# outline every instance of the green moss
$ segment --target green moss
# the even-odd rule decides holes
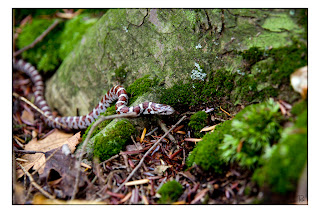
[[[26,51],[22,53],[23,58],[27,59],[30,63],[36,65],[39,70],[46,71],[54,70],[60,63],[57,50],[59,49],[59,37],[64,24],[61,23],[51,31],[49,35],[45,37],[41,42],[37,43],[35,47]],[[30,44],[48,28],[55,20],[50,20],[44,19],[34,18],[31,23],[29,23],[23,28],[22,32],[19,36],[17,42],[17,47],[20,49]]]
[[[112,120],[105,120],[96,127],[91,136],[91,138],[101,131],[104,127],[108,125]],[[103,113],[100,115],[107,116],[111,115],[116,114],[115,106],[110,106],[112,107],[107,108],[107,110]],[[92,126],[95,122],[93,122],[93,123],[89,125],[89,126],[86,130],[82,138],[82,141],[84,141],[87,136],[87,135],[90,130]]]
[[[116,81],[120,82],[121,85],[124,82],[128,72],[126,69],[127,65],[124,64],[122,65],[114,71],[115,75]]]
[[[223,173],[225,165],[226,165],[224,161],[220,158],[221,153],[221,149],[219,149],[219,145],[223,142],[224,136],[225,133],[229,132],[231,125],[231,121],[228,120],[216,126],[214,132],[206,134],[193,150],[189,155],[187,161],[187,165],[190,167],[195,163],[199,166],[204,170],[207,171],[211,170],[216,173],[219,174]]]
[[[172,87],[161,91],[161,102],[172,106],[175,108],[188,108],[191,106],[195,106],[200,103],[215,102],[220,98],[229,99],[231,92],[233,88],[233,82],[235,74],[229,72],[224,69],[219,69],[209,73],[206,82],[200,81],[192,81],[185,83],[181,82],[183,81],[178,82]]]
[[[132,96],[129,100],[129,105],[134,102],[137,98],[147,92],[151,91],[151,88],[158,84],[158,80],[155,78],[153,78],[149,75],[145,75],[145,76],[136,80],[127,88],[127,92],[131,94]]]
[[[279,105],[271,99],[267,102],[248,106],[236,115],[232,122],[230,132],[225,134],[223,141],[220,145],[220,148],[222,152],[221,158],[227,162],[237,162],[241,166],[252,168],[256,167],[261,157],[266,154],[272,145],[279,140],[281,131],[280,120],[281,122],[281,115],[279,111]]]
[[[161,196],[161,197],[158,202],[158,203],[163,204],[169,204],[173,202],[177,201],[183,192],[183,188],[181,185],[181,184],[174,180],[175,181],[170,181],[164,184],[163,185],[159,190],[158,192]]]
[[[307,46],[303,43],[298,41],[294,41],[293,45],[287,47],[275,48],[268,50],[261,50],[255,47],[241,53],[239,53],[249,65],[250,72],[244,71],[242,76],[238,76],[235,82],[235,90],[233,93],[233,99],[236,100],[236,103],[264,101],[270,97],[276,97],[286,90],[287,94],[283,97],[286,101],[291,102],[295,100],[298,96],[293,90],[290,85],[290,75],[297,69],[306,65],[307,65]]]
[[[126,143],[130,140],[130,136],[135,133],[135,129],[133,125],[127,120],[120,120],[117,124],[106,133],[106,135],[97,136],[95,139],[94,144],[94,153],[93,151],[94,156],[98,158],[102,161],[106,160],[108,159],[114,155],[119,153],[124,147]]]
[[[38,69],[46,72],[55,70],[65,58],[74,48],[77,44],[78,45],[83,35],[97,20],[96,18],[92,18],[87,14],[77,16],[69,21],[59,23],[43,40],[37,43],[35,47],[26,51],[22,53],[23,58],[27,60],[31,63],[37,66]],[[17,47],[20,49],[30,44],[48,28],[55,20],[51,19],[43,19],[39,18],[33,18],[32,22],[27,24],[23,29],[17,40]]]
[[[87,14],[82,14],[66,22],[65,27],[59,38],[61,42],[59,50],[59,56],[61,60],[64,60],[66,57],[74,48],[80,41],[85,32],[97,21],[97,18],[92,18]]]
[[[270,188],[274,192],[282,194],[295,191],[297,186],[298,181],[301,174],[307,161],[307,109],[306,109],[298,116],[296,121],[294,125],[285,129],[281,136],[281,139],[279,143],[273,147],[269,158],[265,161],[263,166],[255,171],[253,178],[260,186],[264,186]]]
[[[200,111],[198,112],[197,112],[190,117],[190,122],[187,124],[194,130],[194,134],[196,137],[200,137],[202,136],[200,132],[199,131],[207,125],[208,114],[204,111]]]

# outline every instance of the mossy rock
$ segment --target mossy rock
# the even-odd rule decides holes
[[[46,94],[50,107],[59,109],[62,115],[74,115],[78,111],[82,114],[88,113],[96,104],[107,90],[119,82],[126,87],[139,78],[149,75],[158,80],[159,93],[165,96],[160,100],[178,109],[184,110],[191,106],[205,105],[213,103],[223,106],[227,111],[237,104],[246,105],[255,102],[259,102],[281,94],[279,88],[286,91],[286,97],[290,97],[289,104],[297,98],[290,87],[289,82],[285,80],[293,70],[306,63],[306,42],[302,40],[305,28],[304,16],[297,9],[295,15],[290,15],[290,10],[280,9],[197,9],[193,10],[187,9],[110,9],[84,36],[79,44],[64,61],[60,67],[57,74],[48,82]],[[275,66],[268,69],[265,75],[251,75],[245,56],[238,53],[248,51],[246,55],[255,53],[250,48],[258,49],[258,58],[251,57],[249,65],[253,65],[266,57],[273,57]],[[202,71],[207,77],[203,80],[192,79],[192,72],[195,68],[195,64],[199,64]],[[274,20],[280,24],[276,29],[270,29],[270,21]],[[304,24],[294,26],[295,21]],[[286,25],[280,27],[282,19]],[[64,99],[60,99],[60,94],[64,94]],[[225,19],[222,24],[222,15]],[[281,62],[287,65],[282,67]]]
[[[158,191],[158,192],[161,196],[161,197],[158,202],[158,203],[163,204],[169,204],[178,200],[178,199],[181,195],[183,192],[183,188],[180,183],[176,182],[178,181],[172,180],[174,181],[169,181],[164,184],[163,185]]]
[[[130,140],[130,136],[134,134],[135,133],[135,129],[133,125],[127,120],[121,120],[104,135],[100,135],[96,137],[95,136],[94,145],[94,153],[93,151],[94,156],[103,161],[108,159],[114,155],[118,154],[124,147],[126,143]]]

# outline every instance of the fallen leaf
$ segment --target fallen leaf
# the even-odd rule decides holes
[[[184,141],[192,142],[196,142],[195,143],[200,141],[203,139],[193,138],[185,138]]]
[[[26,110],[23,110],[21,117],[21,119],[25,124],[33,126],[35,122],[34,120],[34,116],[33,113],[30,112]]]
[[[53,132],[44,139],[39,141],[35,138],[31,140],[28,144],[25,145],[25,150],[32,151],[38,151],[47,152],[54,149],[61,147],[64,144],[68,144],[69,147],[72,153],[75,151],[76,146],[79,142],[81,132],[76,133],[78,134],[72,135],[74,134],[65,133],[56,129]],[[41,153],[38,153],[34,154],[26,154],[21,157],[23,159],[27,161],[28,162],[22,163],[22,166],[28,171],[32,166],[34,170],[38,170],[39,174],[43,173],[43,172],[45,165],[44,166],[45,159],[45,155]],[[18,178],[22,177],[24,173],[22,169],[18,169],[17,172],[17,176]]]
[[[129,199],[130,199],[130,198],[132,194],[131,190],[124,198],[120,200],[120,203],[124,203],[125,202]]]
[[[194,200],[191,201],[191,204],[193,204],[197,203],[200,199],[204,197],[205,195],[209,190],[208,188],[202,190],[195,196]]]
[[[103,205],[107,204],[107,203],[99,201],[95,201],[79,200],[71,200],[67,201],[55,199],[48,199],[42,195],[41,194],[37,194],[33,197],[32,204],[37,205],[55,205],[59,204],[66,205],[91,205]]]
[[[140,143],[142,143],[146,134],[146,129],[145,127],[141,136]]]
[[[154,170],[154,173],[161,175],[169,168],[173,166],[172,165],[168,166],[164,165],[158,165],[160,166],[156,166]]]
[[[136,185],[144,184],[149,182],[149,179],[142,179],[140,180],[131,181],[124,184],[127,186]]]
[[[208,127],[204,127],[204,128],[200,130],[200,132],[207,131],[211,131],[215,129],[216,125]]]
[[[77,161],[75,157],[68,152],[67,154],[64,150],[64,146],[69,146],[65,145],[56,149],[51,150],[45,153],[45,158],[48,159],[45,165],[44,172],[39,176],[40,180],[43,185],[47,185],[50,190],[60,198],[64,199],[72,196],[74,188],[74,184],[76,179],[77,172],[78,170],[74,167]],[[86,182],[86,177],[80,169],[81,173],[79,177],[79,193],[83,193],[87,185]]]

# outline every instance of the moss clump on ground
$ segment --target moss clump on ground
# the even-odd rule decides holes
[[[281,127],[280,123],[282,120],[278,104],[271,99],[269,101],[258,104],[248,106],[236,115],[233,119],[218,125],[215,129],[213,133],[209,133],[204,136],[202,140],[198,143],[189,156],[186,165],[191,166],[195,163],[205,171],[212,170],[216,173],[222,173],[224,165],[228,165],[233,162],[237,163],[241,166],[246,167],[253,168],[258,165],[259,161],[265,157],[271,146],[279,140],[281,132]]]
[[[230,131],[224,135],[223,143],[219,144],[222,152],[221,158],[227,162],[237,162],[241,166],[253,168],[257,165],[261,157],[266,154],[270,147],[279,140],[281,132],[281,115],[279,111],[279,105],[271,99],[269,101],[258,104],[248,106],[240,112],[233,118]]]
[[[161,196],[161,197],[158,202],[158,203],[163,204],[169,204],[173,202],[177,201],[183,192],[183,188],[180,183],[176,182],[178,181],[173,180],[166,183],[160,188],[158,192]]]
[[[152,87],[156,86],[158,84],[158,80],[155,78],[153,78],[149,75],[145,75],[144,77],[136,79],[127,89],[127,92],[131,94],[132,96],[129,100],[129,105],[133,103],[137,98],[145,93],[150,91]]]
[[[255,171],[253,178],[260,186],[268,187],[272,191],[277,193],[284,194],[290,192],[295,191],[298,181],[302,172],[307,161],[307,107],[302,111],[301,111],[294,124],[292,127],[289,127],[284,130],[281,136],[280,142],[273,147],[270,153],[270,157],[266,159],[263,166]],[[299,109],[301,106],[301,102],[300,104]]]
[[[204,111],[201,111],[197,112],[190,117],[190,122],[187,124],[194,130],[194,134],[196,137],[200,137],[203,135],[200,132],[201,129],[204,128],[207,124],[208,114]]]
[[[114,155],[119,153],[124,147],[128,140],[130,140],[130,136],[135,133],[135,129],[133,125],[127,120],[120,120],[117,124],[106,133],[106,135],[101,135],[96,137],[94,143],[94,151],[93,153],[95,157],[99,158],[100,162],[108,159]]]
[[[91,138],[101,131],[104,127],[108,125],[112,120],[105,120],[96,127],[91,136]],[[110,107],[105,111],[105,112],[100,115],[107,116],[116,114],[115,105]],[[93,122],[93,123],[89,125],[84,134],[82,137],[83,142],[84,141],[86,137],[92,126],[95,122]]]
[[[218,146],[223,142],[224,136],[225,133],[229,132],[231,126],[231,122],[232,121],[228,120],[216,126],[214,132],[206,134],[193,150],[189,155],[187,161],[187,165],[190,167],[195,163],[199,166],[206,171],[213,170],[213,172],[220,174],[225,170],[223,170],[225,163],[221,158],[221,151]]]

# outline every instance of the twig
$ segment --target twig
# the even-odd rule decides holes
[[[77,171],[76,179],[75,181],[73,193],[71,199],[72,201],[75,197],[77,192],[78,192],[78,188],[80,173],[80,166],[84,153],[86,146],[89,141],[94,130],[99,124],[106,120],[108,120],[118,118],[132,118],[137,117],[137,115],[134,111],[133,113],[119,114],[107,116],[102,116],[97,120],[94,123],[90,129],[84,142],[83,143],[79,158],[79,159],[76,163],[75,167]]]
[[[166,132],[168,132],[168,130],[166,126],[163,122],[163,121],[158,120],[158,123],[163,131]],[[169,130],[168,136],[171,141],[175,143],[176,141],[172,134],[171,135]]]
[[[120,156],[119,155],[118,153],[117,155],[115,155],[108,159],[104,161],[99,164],[100,166]]]
[[[35,182],[31,174],[27,171],[26,170],[20,163],[16,162],[21,168],[25,174],[29,177],[31,184],[36,188],[44,195],[50,199],[55,199],[55,197],[44,190]]]
[[[14,58],[15,57],[19,55],[23,52],[29,49],[34,47],[38,42],[42,41],[45,36],[60,23],[60,21],[58,18],[57,21],[56,19],[52,25],[51,25],[39,36],[30,44],[17,51],[13,53]]]
[[[30,101],[14,92],[13,91],[13,96],[17,98],[18,98],[23,101],[29,105],[41,114],[41,115],[50,120],[53,122],[57,123],[58,124],[65,129],[68,129],[68,127],[58,122],[44,114],[44,112],[32,103]]]
[[[129,181],[134,174],[141,166],[144,161],[144,160],[151,151],[152,150],[162,141],[162,139],[166,137],[169,133],[171,131],[180,123],[188,116],[184,116],[169,130],[155,143],[154,144],[144,155],[137,166],[134,169],[126,179],[115,191],[116,194],[125,184],[125,183]]]

